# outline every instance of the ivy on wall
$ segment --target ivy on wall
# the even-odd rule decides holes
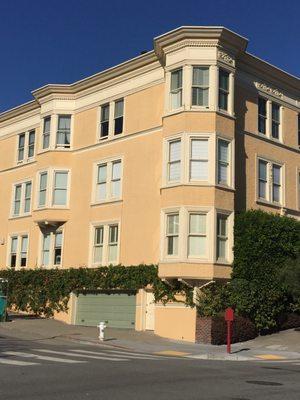
[[[54,312],[67,311],[71,292],[77,293],[86,291],[109,290],[136,290],[147,287],[149,284],[153,289],[156,302],[160,301],[164,303],[171,301],[177,301],[176,295],[181,294],[185,298],[188,305],[192,305],[192,290],[179,281],[172,287],[161,281],[158,276],[158,269],[157,265],[139,265],[126,267],[122,266],[113,266],[96,268],[44,269],[4,270],[0,271],[0,278],[8,279],[9,284],[8,297],[8,306],[20,311],[25,311],[39,315],[52,316]]]

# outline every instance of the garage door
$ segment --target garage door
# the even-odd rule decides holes
[[[107,327],[118,328],[129,328],[134,329],[135,325],[136,298],[135,294],[120,292],[115,292],[113,293],[80,294],[77,298],[77,302],[75,323],[78,325],[90,326],[94,326],[98,325],[100,321],[106,321]]]

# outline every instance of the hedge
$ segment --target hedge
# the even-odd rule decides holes
[[[122,266],[113,266],[96,268],[44,269],[29,269],[16,271],[12,269],[0,271],[0,278],[8,279],[9,284],[8,297],[8,306],[20,311],[25,311],[39,315],[52,316],[54,312],[67,311],[69,298],[71,292],[79,293],[85,291],[110,290],[116,289],[123,290],[136,290],[144,288],[148,285],[152,286],[154,291],[155,301],[159,301],[166,302],[171,300],[176,301],[175,295],[179,293],[183,294],[188,304],[192,304],[192,290],[182,283],[178,282],[172,288],[161,281],[158,277],[158,269],[157,265],[139,265],[126,267]]]

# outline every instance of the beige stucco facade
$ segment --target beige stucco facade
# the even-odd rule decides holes
[[[169,284],[178,279],[190,286],[197,288],[212,281],[230,279],[232,259],[234,213],[245,209],[256,208],[300,218],[299,177],[300,166],[299,139],[300,86],[298,79],[246,53],[247,40],[225,28],[209,27],[182,27],[154,39],[154,50],[115,67],[70,85],[47,85],[33,92],[34,101],[0,114],[0,264],[2,268],[50,268],[93,267],[110,264],[132,265],[158,263],[160,277]],[[158,335],[189,341],[194,341],[196,311],[176,303],[167,305],[157,304],[154,309],[154,330]],[[146,290],[137,293],[136,329],[146,329]],[[71,298],[69,314],[56,316],[71,324],[74,320]]]

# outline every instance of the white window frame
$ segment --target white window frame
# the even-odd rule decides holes
[[[16,270],[20,270],[28,267],[29,263],[28,256],[29,258],[29,244],[30,246],[29,237],[29,233],[27,232],[17,232],[19,233],[15,233],[9,234],[7,242],[8,243],[7,250],[7,258],[6,262],[7,268],[15,269]],[[11,267],[11,251],[12,239],[14,238],[18,239],[17,240],[16,257],[16,265],[15,267]],[[27,237],[27,243],[26,260],[26,264],[25,266],[21,266],[22,251],[22,241],[24,237]]]
[[[95,205],[99,204],[112,202],[121,201],[123,196],[123,177],[124,163],[123,156],[118,156],[120,157],[115,157],[101,160],[95,163],[94,164],[94,168],[92,188],[92,194],[91,205]],[[97,199],[98,174],[98,168],[102,165],[106,165],[106,199]],[[119,162],[120,162],[120,179],[118,179],[120,182],[120,195],[117,197],[113,197],[112,192],[112,185],[115,180],[112,175],[113,171],[113,164]]]
[[[188,140],[188,149],[189,147],[188,154],[188,182],[190,183],[207,184],[211,181],[211,174],[212,168],[211,163],[212,165],[211,158],[212,160],[211,142],[210,138],[208,136],[198,135],[199,136],[193,135],[189,135]],[[192,180],[191,173],[191,165],[192,161],[198,161],[207,162],[207,167],[208,173],[207,180],[193,179]],[[208,156],[207,159],[192,159],[192,142],[195,141],[199,141],[207,141],[208,152]]]
[[[22,164],[26,163],[31,162],[35,159],[36,151],[36,142],[37,138],[36,131],[36,127],[34,127],[19,133],[17,136],[17,143],[16,160],[16,164]],[[19,160],[19,140],[21,135],[24,135],[24,137],[23,158]],[[34,147],[33,155],[31,157],[29,154],[29,150],[30,146],[29,142],[29,138],[32,133],[34,133],[34,143],[33,147]]]
[[[110,140],[114,140],[118,138],[123,136],[126,132],[126,117],[125,119],[126,111],[126,96],[119,96],[112,99],[107,99],[98,105],[98,114],[97,118],[98,122],[97,124],[96,141],[98,143],[104,141]],[[123,122],[123,128],[121,133],[115,134],[115,104],[123,99],[123,116],[122,114]],[[108,135],[101,138],[102,108],[103,106],[109,106],[109,115],[108,124]]]
[[[64,244],[64,228],[60,227],[59,229],[42,232],[44,231],[40,231],[39,258],[39,266],[42,268],[48,269],[55,268],[62,268],[63,266]],[[55,255],[55,246],[56,234],[58,234],[59,233],[63,234],[62,235],[61,248],[61,262],[60,264],[56,264],[54,263]],[[43,251],[44,235],[47,234],[50,236],[49,251],[49,264],[47,265],[43,264]]]
[[[184,107],[185,102],[184,99],[184,68],[183,66],[179,66],[171,70],[170,71],[170,76],[169,93],[168,97],[169,101],[169,105],[168,109],[171,111],[174,111],[179,110],[183,107]],[[172,91],[171,83],[172,85],[172,74],[178,71],[181,71],[181,86],[176,89],[175,89]],[[174,107],[173,109],[172,102],[172,95],[176,94],[179,93],[181,94],[181,99],[179,107]]]
[[[209,229],[208,224],[209,220],[208,213],[205,211],[195,211],[188,210],[188,216],[187,227],[188,225],[187,234],[187,255],[188,259],[202,259],[206,260],[208,257],[208,248],[209,240],[208,242],[209,233]],[[205,253],[202,255],[194,255],[190,254],[189,250],[189,246],[190,238],[192,237],[204,237],[206,240]],[[193,232],[191,232],[191,225],[190,223],[191,219],[191,215],[201,215],[205,216],[205,233]]]
[[[283,116],[284,108],[279,100],[268,97],[265,93],[258,91],[257,94],[257,134],[268,139],[272,141],[279,142],[283,143]],[[266,115],[265,119],[266,123],[266,132],[264,133],[259,132],[259,98],[265,99],[266,103]],[[272,108],[274,103],[279,107],[279,120],[278,131],[279,137],[277,138],[273,137],[272,132],[272,120],[273,122],[272,113]]]
[[[275,161],[258,155],[256,158],[256,202],[270,204],[275,205],[281,207],[285,206],[285,164],[281,162]],[[266,199],[259,197],[259,161],[263,161],[263,162],[267,163],[267,172],[266,193]],[[280,167],[280,180],[281,184],[280,185],[281,189],[280,196],[280,201],[278,202],[273,200],[273,165]]]
[[[70,150],[72,146],[73,126],[73,115],[69,113],[58,113],[56,119],[56,127],[55,144],[55,148],[58,150]],[[60,144],[58,143],[59,125],[59,121],[60,117],[69,117],[70,119],[70,129],[69,133],[70,143],[68,144]],[[50,127],[50,132],[51,130],[51,125]]]
[[[27,179],[29,180],[24,180],[20,182],[17,182],[13,184],[12,196],[11,205],[10,217],[13,218],[17,218],[31,215],[32,209],[33,189],[33,183],[32,179]],[[17,186],[21,186],[20,199],[20,207],[19,214],[15,214],[14,212],[15,206],[15,200],[16,188]],[[26,186],[27,184],[31,184],[31,188],[30,205],[29,211],[25,212],[26,194]]]
[[[53,209],[68,209],[70,206],[71,179],[71,169],[65,168],[60,168],[56,167],[54,168],[44,169],[37,172],[37,178],[36,180],[37,184],[36,188],[35,207],[37,210],[50,208]],[[67,188],[66,201],[66,205],[54,205],[55,174],[58,172],[68,173]],[[40,179],[42,173],[47,173],[47,177],[46,198],[45,205],[39,206],[40,183]]]
[[[102,221],[92,222],[90,226],[90,240],[89,263],[90,267],[105,266],[114,265],[118,265],[120,261],[120,252],[121,224],[119,220],[113,220],[109,221]],[[109,260],[109,245],[110,247],[109,239],[110,227],[117,226],[118,228],[117,255],[117,259],[111,263]],[[95,233],[95,230],[100,227],[103,227],[103,234],[102,257],[102,262],[94,262]]]
[[[233,153],[232,149],[233,145],[234,145],[233,140],[229,140],[228,138],[217,136],[216,141],[216,157],[215,155],[216,163],[216,185],[219,186],[228,188],[233,188],[233,180],[234,182],[233,173],[233,162],[232,157],[233,159]],[[227,175],[227,181],[226,183],[222,182],[219,182],[219,165],[222,161],[219,160],[219,141],[227,142],[228,144],[228,159],[227,166],[228,170]]]
[[[211,70],[210,65],[200,64],[193,64],[191,67],[191,75],[190,79],[191,83],[190,94],[191,92],[191,98],[190,102],[192,110],[193,109],[205,109],[205,110],[210,108],[210,104],[211,100],[210,101],[211,93]],[[193,74],[194,68],[207,69],[208,69],[208,85],[204,86],[194,85],[193,82]],[[207,105],[194,105],[193,102],[193,88],[209,89],[208,90],[208,100]]]

